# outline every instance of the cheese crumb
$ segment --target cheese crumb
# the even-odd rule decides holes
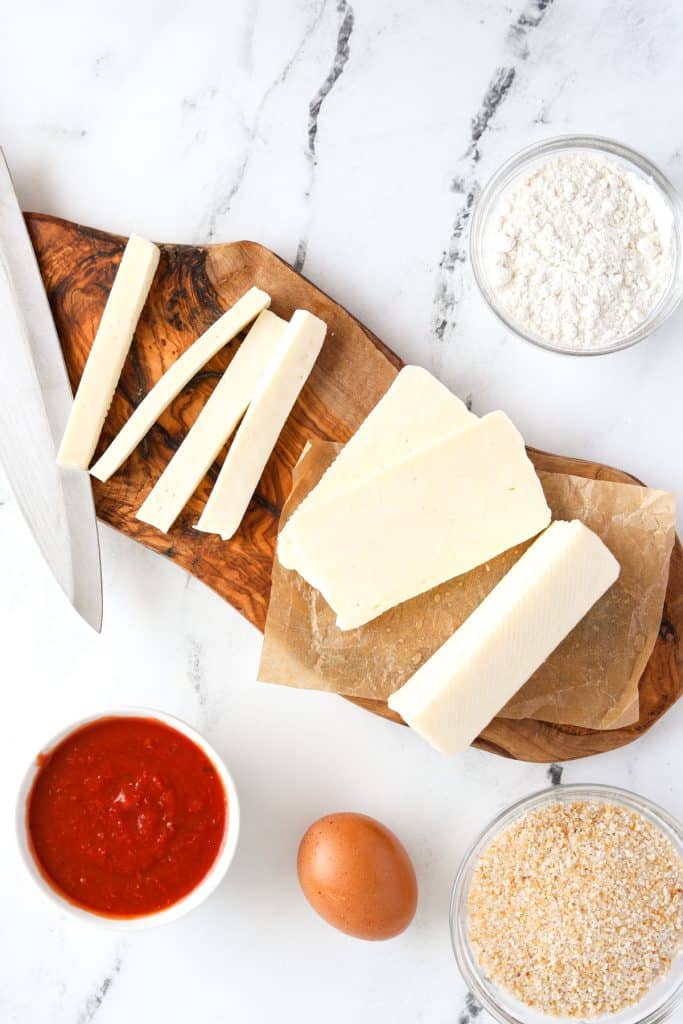
[[[594,801],[578,801],[570,803],[556,802],[523,815],[492,840],[476,864],[468,899],[468,924],[471,944],[480,966],[493,981],[536,1010],[557,1016],[589,1018],[616,1013],[638,1002],[667,972],[683,945],[683,860],[665,835],[642,815],[618,806]]]

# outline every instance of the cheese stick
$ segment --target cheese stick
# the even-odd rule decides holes
[[[347,490],[339,499],[335,495],[321,505],[314,521],[298,536],[294,568],[322,595],[337,614],[337,625],[342,629],[356,628],[403,602],[473,568],[539,533],[550,522],[550,513],[539,479],[525,451],[522,437],[504,413],[494,412],[448,435]]]
[[[264,309],[270,304],[270,295],[253,286],[178,358],[154,386],[135,410],[111,444],[91,469],[91,474],[103,481],[107,481],[128,457],[163,412],[195,374],[199,372],[210,359],[242,330]]]
[[[321,350],[327,328],[324,322],[308,312],[296,310],[268,366],[230,448],[206,506],[196,528],[202,532],[218,533],[225,541],[233,536],[240,524],[285,422]]]
[[[478,418],[467,409],[466,405],[425,369],[415,366],[406,366],[401,370],[388,390],[344,447],[316,486],[302,502],[285,525],[278,539],[278,558],[285,568],[295,568],[297,537],[305,537],[308,528],[315,520],[323,503],[333,497],[341,497],[345,490],[367,477],[396,463],[443,436],[476,423]]]
[[[136,235],[131,235],[126,246],[80,381],[58,454],[57,460],[60,465],[87,469],[94,453],[128,353],[142,309],[146,300],[159,262],[160,250],[152,243]]]
[[[452,636],[389,698],[388,705],[439,751],[454,754],[470,744],[618,578],[620,565],[599,537],[579,521],[555,521],[532,545]]]
[[[136,518],[167,532],[232,434],[247,408],[257,386],[287,327],[287,322],[265,309],[259,315],[186,437],[144,502]]]

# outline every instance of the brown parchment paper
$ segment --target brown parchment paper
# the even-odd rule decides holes
[[[658,635],[668,576],[668,567],[675,534],[675,504],[673,495],[641,486],[591,480],[563,474],[539,473],[554,519],[580,519],[601,537],[621,564],[620,578],[499,714],[508,718],[526,718],[596,729],[622,727],[638,720],[638,682]],[[321,596],[295,572],[284,569],[276,559],[258,680],[385,701],[455,631],[526,549],[528,542],[502,554],[491,562],[396,607],[362,627],[347,632],[337,629],[334,613]],[[281,526],[323,475],[341,446],[316,441],[305,450],[295,471],[293,489],[283,511]]]

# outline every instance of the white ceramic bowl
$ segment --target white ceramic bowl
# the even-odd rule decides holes
[[[79,728],[104,718],[119,717],[150,718],[178,731],[199,747],[212,763],[225,789],[228,809],[228,824],[218,855],[207,873],[195,888],[173,905],[160,911],[136,917],[111,917],[88,910],[72,902],[51,886],[38,867],[31,850],[27,829],[27,801],[38,769],[37,758],[29,767],[20,786],[16,808],[16,832],[21,856],[30,875],[42,893],[52,902],[76,917],[98,925],[119,930],[137,930],[161,925],[178,919],[200,905],[217,887],[225,876],[236,850],[240,827],[240,808],[235,784],[223,760],[204,738],[185,722],[161,711],[144,707],[123,707],[97,713],[73,723],[56,734],[41,748],[41,752],[48,752]]]

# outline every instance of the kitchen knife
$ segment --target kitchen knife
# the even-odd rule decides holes
[[[101,630],[102,610],[101,568],[95,512],[89,476],[85,472],[58,467],[55,458],[73,400],[59,341],[36,259],[2,150],[0,150],[0,461],[22,513],[55,578],[80,615],[97,631]]]

